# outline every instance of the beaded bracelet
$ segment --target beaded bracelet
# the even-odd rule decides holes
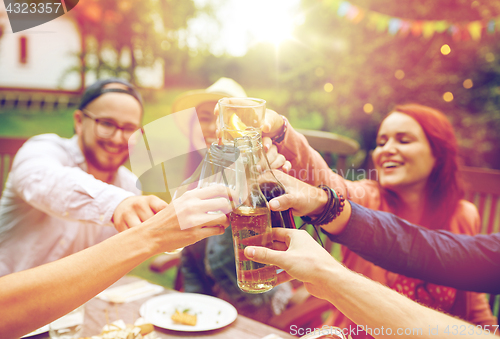
[[[280,134],[272,138],[273,143],[278,144],[282,142],[284,140],[287,129],[287,120],[283,117],[285,116],[281,116],[283,119],[283,123],[284,121]]]
[[[345,204],[345,200],[342,194],[337,194],[334,190],[329,187],[325,185],[317,186],[322,189],[326,192],[328,196],[328,200],[324,209],[321,215],[313,220],[311,217],[307,216],[300,217],[304,222],[312,225],[317,226],[325,225],[329,223],[342,213]]]

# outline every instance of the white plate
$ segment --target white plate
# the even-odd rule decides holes
[[[223,300],[213,297],[200,294],[188,293],[173,293],[152,298],[145,302],[140,309],[140,315],[147,321],[158,327],[177,331],[194,332],[211,330],[221,328],[230,324],[237,318],[237,311],[232,305]],[[194,326],[184,325],[175,323],[171,320],[171,316],[175,313],[176,309],[180,312],[187,310],[189,314],[197,314],[197,324]]]
[[[49,326],[48,324],[32,332],[21,337],[22,338],[34,336],[39,334],[44,333],[49,331]]]

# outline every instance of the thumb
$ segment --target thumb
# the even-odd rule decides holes
[[[264,121],[263,125],[262,123],[261,129],[263,133],[267,133],[271,132],[271,123],[270,123],[266,121]]]
[[[247,246],[244,251],[244,253],[247,258],[260,263],[274,265],[281,267],[281,259],[284,252],[282,251],[277,251],[273,250],[263,247]]]
[[[284,194],[284,195],[274,198],[269,202],[269,205],[272,211],[282,211],[287,210],[291,208],[293,208],[294,202],[294,197],[290,194]]]

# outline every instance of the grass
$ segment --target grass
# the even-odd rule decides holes
[[[150,264],[156,257],[156,256],[147,260],[138,266],[128,273],[128,275],[136,276],[149,281],[152,283],[160,285],[169,288],[173,288],[176,277],[177,272],[177,268],[174,267],[162,273],[157,273],[149,269]]]

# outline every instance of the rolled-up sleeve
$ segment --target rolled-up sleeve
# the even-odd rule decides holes
[[[19,151],[15,158],[10,175],[16,194],[33,207],[55,217],[73,221],[85,221],[103,225],[111,224],[111,219],[114,211],[121,201],[136,194],[98,180],[78,167],[70,166],[68,154],[61,145],[42,140],[33,140],[26,143]]]

